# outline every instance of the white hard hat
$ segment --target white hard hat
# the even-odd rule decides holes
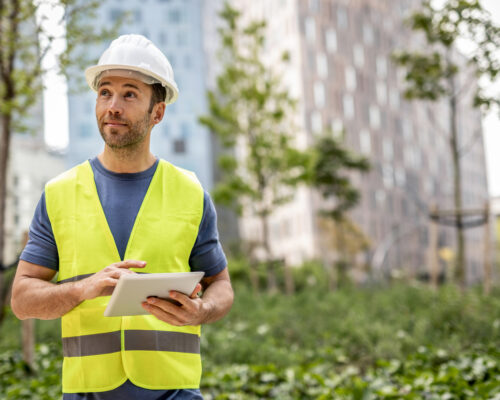
[[[85,71],[85,77],[88,84],[94,91],[97,91],[101,76],[105,71],[107,75],[114,75],[111,71],[115,70],[121,72],[116,75],[123,76],[123,72],[130,71],[130,76],[143,81],[148,84],[159,83],[166,89],[166,96],[165,103],[170,104],[176,101],[178,96],[178,88],[175,82],[173,70],[166,56],[148,39],[141,35],[131,34],[121,36],[114,40],[101,56],[97,65],[89,67]]]

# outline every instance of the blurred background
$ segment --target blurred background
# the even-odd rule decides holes
[[[217,203],[220,238],[227,255],[236,294],[235,308],[225,320],[206,327],[202,343],[205,360],[203,390],[207,398],[312,398],[331,399],[419,398],[446,399],[471,398],[500,399],[500,306],[499,293],[500,187],[498,85],[500,66],[500,7],[497,1],[345,0],[164,0],[83,2],[11,1],[0,13],[3,25],[16,3],[24,10],[16,54],[7,35],[2,34],[2,73],[8,72],[8,54],[15,54],[11,80],[1,80],[2,150],[4,214],[3,218],[0,338],[0,398],[57,398],[60,392],[59,321],[18,322],[12,315],[8,306],[9,286],[38,200],[48,179],[101,152],[102,143],[94,117],[95,94],[84,86],[83,69],[93,63],[118,33],[139,33],[149,38],[165,53],[173,67],[180,94],[152,135],[152,153],[195,173]]]

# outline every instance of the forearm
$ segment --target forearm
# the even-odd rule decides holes
[[[20,319],[34,318],[47,320],[59,318],[74,308],[82,302],[78,282],[70,282],[62,284],[56,284],[36,278],[28,277],[20,277],[13,288],[11,304],[14,314]]]
[[[202,296],[204,307],[206,307],[205,316],[202,323],[209,323],[214,322],[224,317],[229,311],[233,303],[234,295],[231,284],[229,280],[216,280],[207,287]]]

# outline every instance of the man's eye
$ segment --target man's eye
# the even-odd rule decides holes
[[[102,89],[99,93],[100,96],[107,96],[109,95],[109,91],[106,89]]]
[[[125,97],[129,97],[133,98],[137,96],[136,95],[134,92],[127,92],[125,95]]]

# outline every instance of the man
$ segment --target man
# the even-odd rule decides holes
[[[87,69],[85,75],[90,87],[97,92],[96,118],[104,144],[104,151],[96,157],[64,173],[47,184],[30,227],[30,239],[21,256],[12,290],[12,309],[18,318],[62,319],[63,352],[63,396],[65,400],[98,399],[201,399],[199,384],[201,372],[200,346],[200,325],[218,320],[230,310],[233,297],[225,256],[218,240],[215,211],[212,202],[193,174],[156,158],[150,151],[151,129],[163,119],[166,105],[175,101],[178,93],[171,66],[165,56],[145,37],[138,35],[124,35],[115,40],[100,58],[98,65]],[[175,292],[170,294],[177,304],[158,298],[149,298],[143,305],[150,315],[127,317],[104,317],[103,313],[115,285],[122,274],[203,270],[206,275],[190,296]],[[50,282],[58,271],[57,284]],[[203,295],[197,296],[203,286]]]

